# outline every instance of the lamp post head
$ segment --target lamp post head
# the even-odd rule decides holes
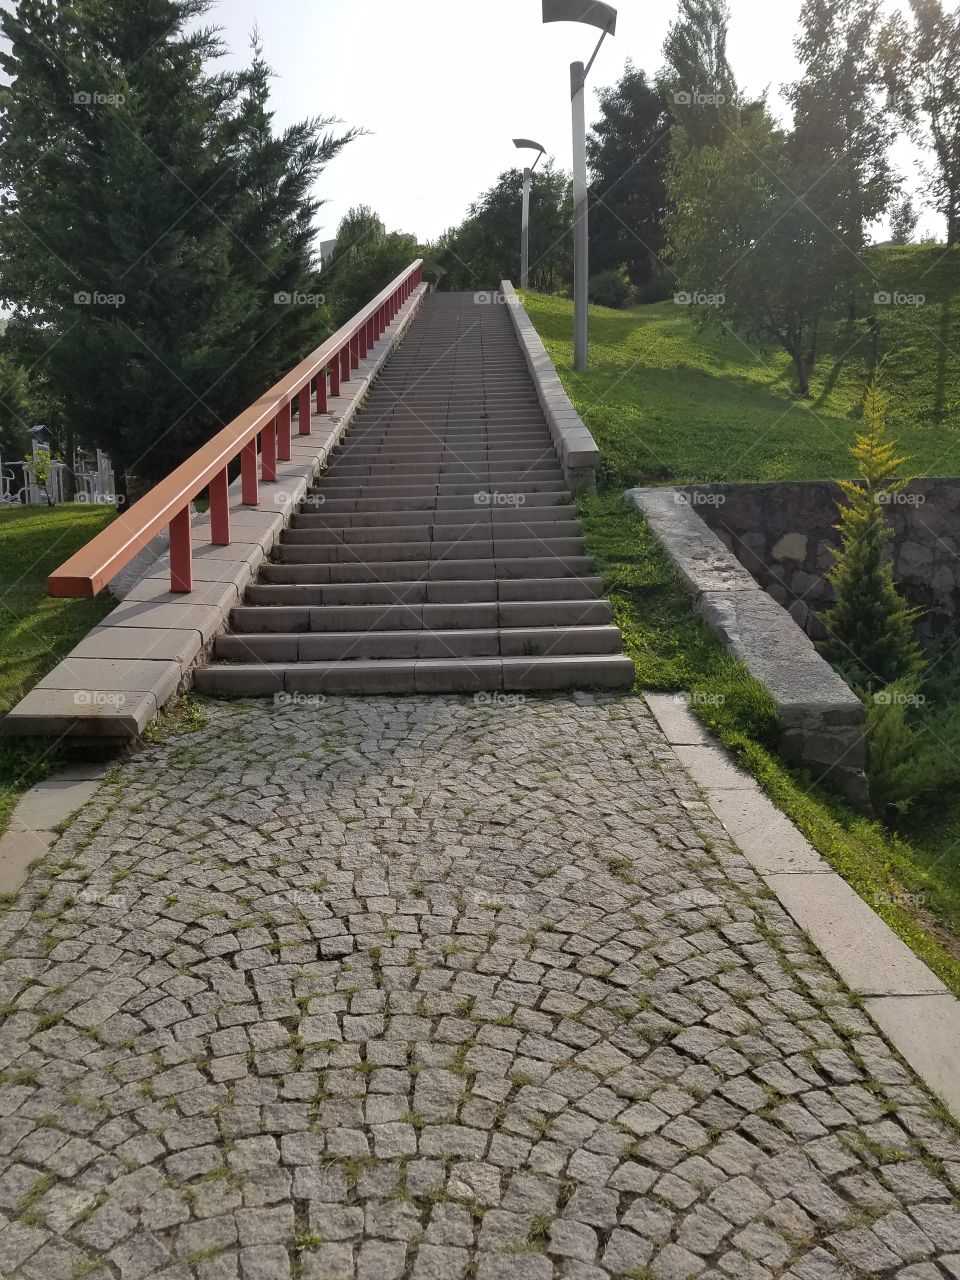
[[[531,176],[533,172],[542,157],[546,154],[545,149],[542,145],[530,139],[520,138],[513,138],[514,146],[520,149],[530,149],[538,152],[537,156],[532,165],[524,173]]]
[[[544,23],[564,21],[584,23],[599,28],[604,34],[615,35],[617,16],[617,11],[614,7],[599,0],[542,0],[542,19]]]

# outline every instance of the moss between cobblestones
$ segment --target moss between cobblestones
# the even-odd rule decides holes
[[[636,664],[635,689],[684,693],[696,715],[730,750],[829,863],[959,997],[960,993],[960,920],[950,883],[939,881],[908,842],[854,813],[837,795],[815,784],[809,774],[789,768],[776,753],[777,731],[774,702],[741,666],[728,657],[692,610],[690,598],[642,518],[623,502],[618,492],[581,499],[579,503],[590,553],[598,565],[628,652]],[[903,902],[906,897],[923,901],[924,907]]]

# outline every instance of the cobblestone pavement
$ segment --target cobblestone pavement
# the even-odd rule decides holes
[[[581,695],[475,707],[472,698],[329,700],[326,705],[210,704],[207,725],[143,748],[81,814],[0,921],[3,1024],[0,1028],[0,1275],[40,1280],[93,1276],[217,1280],[399,1280],[604,1280],[608,1277],[960,1276],[960,1142],[924,1094],[726,838],[639,699]]]

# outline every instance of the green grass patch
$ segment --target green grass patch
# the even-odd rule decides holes
[[[112,509],[66,503],[55,508],[19,506],[0,509],[0,716],[4,714],[111,610],[114,600],[105,594],[92,600],[53,599],[46,592],[46,576],[104,527],[114,515]],[[33,744],[0,738],[0,832],[4,828],[21,792],[55,769],[62,759],[62,752],[48,743]]]
[[[590,552],[596,560],[637,672],[636,689],[685,692],[695,713],[753,775],[826,859],[952,989],[960,993],[960,802],[935,818],[917,819],[899,835],[855,813],[841,799],[783,761],[776,752],[777,732],[772,699],[722,649],[692,610],[690,597],[642,519],[620,499],[620,491],[631,484],[818,479],[853,476],[848,450],[857,432],[869,367],[869,332],[840,320],[827,334],[809,403],[793,396],[787,359],[778,352],[751,349],[730,333],[698,333],[687,309],[667,303],[623,313],[591,308],[591,369],[584,375],[572,373],[572,305],[565,299],[528,294],[525,303],[573,400],[596,439],[602,453],[601,494],[580,502]],[[955,425],[960,395],[960,256],[933,245],[872,251],[878,290],[927,295],[923,307],[878,307],[884,382],[892,396],[891,425],[916,474],[960,474],[960,434]]]
[[[761,348],[720,327],[698,333],[691,320],[691,309],[668,302],[623,312],[591,307],[589,373],[573,373],[571,349],[572,305],[563,298],[527,293],[524,302],[575,405],[600,446],[608,476],[614,484],[770,481],[849,477],[855,474],[848,450],[856,433],[871,364],[873,340],[867,322],[840,320],[825,330],[808,401],[793,395],[789,357],[775,347]],[[892,397],[888,423],[917,475],[960,475],[960,252],[933,245],[876,248],[866,256],[876,293],[924,295],[923,306],[876,305],[882,378]]]
[[[637,673],[635,689],[684,693],[698,717],[732,753],[826,859],[956,994],[960,995],[960,874],[955,841],[960,835],[960,800],[947,821],[935,826],[935,838],[907,839],[891,834],[881,824],[854,813],[837,795],[815,784],[807,773],[789,768],[776,752],[777,732],[774,700],[721,647],[702,621],[692,612],[690,596],[645,523],[616,493],[584,498],[579,503],[590,553],[596,561]]]

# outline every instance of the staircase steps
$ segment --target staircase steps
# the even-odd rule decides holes
[[[428,295],[402,346],[392,354],[328,467],[308,493],[241,605],[232,611],[228,632],[215,639],[212,664],[195,673],[200,692],[226,697],[338,693],[476,692],[631,685],[633,670],[584,541],[575,503],[570,496],[506,307],[474,304],[474,295]]]

